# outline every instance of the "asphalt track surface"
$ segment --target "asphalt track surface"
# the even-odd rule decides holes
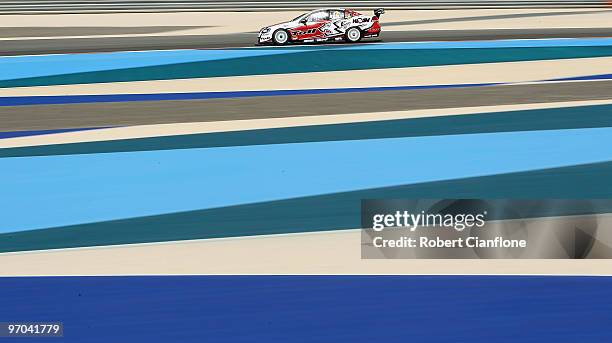
[[[554,102],[567,101],[612,99],[612,81],[595,81],[579,82],[575,81],[560,83],[525,84],[447,89],[433,89],[287,96],[274,96],[220,99],[165,101],[149,101],[106,103],[94,103],[55,105],[36,105],[0,107],[0,131],[11,131],[134,125],[268,118],[274,118],[391,111],[479,106]]]
[[[5,40],[0,42],[0,54],[5,56],[47,54],[128,51],[185,49],[208,49],[254,47],[257,40],[257,33],[241,33],[237,34],[207,35],[156,36],[138,37],[59,38],[39,39],[23,39]],[[559,29],[506,29],[484,30],[436,30],[414,31],[384,31],[380,39],[371,39],[367,41],[399,42],[422,41],[452,41],[475,40],[518,39],[612,37],[612,28],[563,28]]]
[[[224,0],[135,0],[93,1],[87,0],[13,0],[0,2],[0,15],[7,14],[18,14],[93,13],[147,12],[208,11],[267,11],[290,10],[307,10],[311,8],[337,7],[362,8],[382,7],[388,9],[453,9],[546,8],[606,8],[606,2],[601,0],[550,0],[546,1],[532,0],[439,0],[433,1],[411,0],[395,0],[390,2],[378,0],[337,2],[326,0],[311,0],[307,3],[301,1],[263,0],[246,1]]]

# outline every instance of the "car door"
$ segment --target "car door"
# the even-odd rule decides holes
[[[320,38],[324,38],[326,34],[320,29],[329,22],[329,11],[325,10],[320,10],[312,13],[306,18],[302,24],[291,31],[292,39],[297,40],[303,40]]]
[[[334,37],[339,36],[344,34],[350,23],[350,20],[346,19],[345,14],[343,10],[332,9],[328,11],[329,13],[329,22],[321,28],[324,32],[327,37]]]

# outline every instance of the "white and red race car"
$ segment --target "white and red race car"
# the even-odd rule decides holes
[[[365,15],[349,9],[328,8],[315,10],[301,15],[290,21],[266,27],[260,30],[258,40],[259,44],[272,43],[278,45],[282,45],[292,42],[316,42],[321,41],[344,40],[348,42],[359,42],[362,38],[377,37],[380,35],[381,29],[379,22],[380,15],[384,13],[384,9],[376,9],[373,16],[369,15]]]

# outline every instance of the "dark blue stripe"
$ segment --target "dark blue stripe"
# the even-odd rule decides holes
[[[592,75],[575,77],[563,78],[551,80],[554,81],[570,81],[577,80],[575,81],[582,80],[595,80],[612,79],[612,74],[600,74],[596,75]]]
[[[91,127],[89,128],[70,128],[62,129],[40,130],[19,131],[7,132],[0,132],[0,139],[6,138],[10,138],[28,136],[41,135],[59,133],[69,132],[82,131],[99,129],[106,128],[110,127]]]
[[[366,92],[400,90],[410,90],[444,88],[456,88],[498,85],[500,83],[479,83],[475,84],[459,84],[415,86],[381,87],[351,88],[313,89],[283,90],[249,91],[213,92],[179,93],[139,94],[115,94],[93,95],[49,96],[31,96],[9,97],[0,97],[0,106],[46,105],[47,104],[63,104],[105,102],[161,101],[162,100],[187,100],[208,99],[229,98],[252,97],[299,95]]]
[[[70,277],[8,278],[0,279],[2,306],[0,321],[63,321],[65,336],[62,342],[300,342],[523,342],[612,342],[612,292],[612,277],[587,277],[385,276],[150,276],[146,277]]]

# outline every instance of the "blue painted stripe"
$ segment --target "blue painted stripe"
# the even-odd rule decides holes
[[[8,232],[211,208],[357,190],[567,166],[608,161],[612,161],[612,128],[557,130],[358,140],[194,149],[9,158],[0,159],[0,179],[3,184],[0,206],[3,210],[0,232]]]
[[[612,79],[612,74],[599,74],[597,75],[592,75],[573,77],[556,79],[552,81],[566,81],[593,80],[603,80]]]
[[[208,92],[173,93],[137,94],[116,94],[82,95],[40,96],[28,96],[0,97],[0,106],[16,106],[62,104],[116,102],[151,101],[176,100],[191,100],[250,97],[278,96],[299,95],[331,94],[392,91],[455,88],[478,87],[511,84],[500,82],[496,83],[477,83],[410,86],[366,87],[334,88],[282,90],[240,91]],[[594,80],[612,79],[612,74],[602,74],[565,78],[560,78],[534,82],[566,81],[581,80],[585,81]]]
[[[7,138],[11,138],[28,136],[41,135],[60,133],[92,130],[106,128],[110,127],[91,127],[89,128],[69,128],[63,129],[41,130],[18,131],[8,132],[0,132],[0,139]]]
[[[0,278],[3,301],[0,321],[60,321],[64,323],[64,342],[178,342],[283,342],[400,342],[541,343],[612,342],[612,310],[612,277],[504,276],[146,276],[142,277],[44,277]],[[48,342],[56,340],[27,338],[26,342]],[[202,263],[219,263],[219,261],[202,261]]]
[[[612,38],[557,38],[553,39],[518,39],[496,40],[471,41],[417,42],[378,43],[349,46],[344,46],[344,49],[353,50],[358,50],[371,49],[371,45],[375,45],[377,49],[458,49],[481,48],[520,48],[543,47],[569,47],[592,46],[608,46],[612,45]]]
[[[501,83],[477,83],[475,84],[457,84],[412,86],[345,88],[311,89],[281,90],[243,91],[209,92],[179,93],[135,94],[113,94],[91,95],[44,96],[29,96],[7,97],[0,97],[0,106],[12,106],[35,105],[87,103],[114,102],[152,101],[171,100],[189,100],[208,99],[231,98],[298,95],[328,94],[341,93],[374,92],[401,90],[410,90],[475,87],[498,85]]]
[[[569,38],[565,39],[539,39],[437,42],[374,43],[357,45],[335,45],[253,48],[231,49],[187,50],[149,51],[50,55],[0,57],[0,80],[6,80],[33,77],[140,67],[169,64],[271,55],[297,53],[316,50],[373,50],[396,49],[446,49],[491,48],[551,47],[612,46],[612,38]]]
[[[82,95],[40,96],[28,96],[0,97],[0,106],[16,106],[58,104],[91,103],[116,102],[152,101],[175,100],[187,100],[233,98],[298,95],[331,94],[409,90],[456,88],[477,87],[503,85],[508,85],[513,83],[499,83],[477,83],[410,86],[368,87],[333,88],[282,90],[240,91],[210,92],[170,93],[140,94],[116,94]],[[574,77],[553,79],[533,82],[572,81],[583,81],[612,79],[612,74],[600,74]]]

